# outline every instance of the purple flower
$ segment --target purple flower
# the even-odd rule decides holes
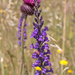
[[[47,68],[43,68],[42,71],[45,75],[47,71]]]
[[[40,35],[38,40],[40,41],[44,41],[43,38],[43,37],[44,36]]]
[[[30,49],[33,49],[34,47],[32,43],[30,46]]]
[[[47,49],[48,51],[49,47],[48,44],[46,42],[44,45],[46,50]]]
[[[46,56],[44,56],[44,61],[47,62],[48,62],[49,58]]]
[[[51,68],[50,67],[50,72],[54,73],[53,72],[53,69]]]
[[[44,66],[51,66],[51,62],[47,61],[49,62],[46,61],[44,64]]]
[[[21,47],[21,29],[24,16],[22,13],[20,20],[19,18],[18,30],[17,36],[18,38],[18,43]],[[24,29],[24,43],[27,38],[26,31],[27,31],[26,28],[25,28]],[[27,26],[26,22],[24,26],[25,27],[26,27]],[[26,47],[25,46],[25,48],[26,48]]]
[[[50,54],[51,56],[51,54],[50,50],[47,50],[47,52],[44,52],[45,55]]]
[[[42,31],[42,35],[44,36],[47,36],[46,31]]]
[[[23,0],[25,3],[30,5],[35,6],[34,0]],[[40,3],[42,1],[38,0],[36,0]]]
[[[39,56],[35,51],[32,56],[33,59],[34,57],[34,59],[39,57]]]
[[[45,74],[48,75],[52,75],[50,74]]]
[[[33,63],[32,65],[34,69],[35,67],[40,65],[39,64],[39,63],[35,62],[37,63]]]
[[[46,31],[47,30],[48,32],[48,27],[46,25],[44,30]]]
[[[49,42],[48,37],[44,37],[44,41]]]
[[[33,44],[30,45],[31,49],[33,48],[33,49],[37,49],[38,53],[37,52],[35,52],[32,54],[32,58],[36,59],[35,63],[34,62],[32,66],[33,66],[33,68],[40,67],[41,68],[41,71],[40,70],[36,70],[35,74],[34,75],[41,75],[42,73],[43,75],[50,75],[50,72],[52,72],[53,73],[53,69],[51,68],[51,62],[49,61],[50,60],[50,55],[51,55],[51,53],[49,49],[48,43],[45,42],[49,42],[46,31],[48,31],[48,27],[46,25],[44,29],[42,27],[44,23],[44,21],[42,20],[43,18],[42,16],[40,17],[41,10],[40,11],[38,10],[39,7],[38,6],[37,0],[35,0],[36,3],[35,3],[36,5],[35,5],[35,10],[34,12],[36,17],[35,19],[35,22],[33,22],[33,28],[34,28],[34,31],[32,33],[30,37],[36,39],[37,42],[35,43],[34,47]],[[50,69],[47,69],[46,66],[48,66]],[[35,23],[35,22],[37,22]]]
[[[39,48],[39,44],[37,43],[36,42],[34,48],[37,49]]]
[[[39,71],[37,70],[34,75],[41,75],[41,71]]]
[[[44,56],[43,52],[40,52],[39,57],[44,57]]]
[[[37,33],[38,33],[38,29],[35,29],[31,35],[31,38],[36,37]]]

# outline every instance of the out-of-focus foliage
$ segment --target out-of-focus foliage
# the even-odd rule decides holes
[[[69,75],[70,72],[72,75],[75,73],[75,0],[66,0],[67,1],[66,8],[66,29],[65,34],[66,32],[65,43],[64,58],[63,60],[67,60],[68,64],[63,66],[63,70],[64,69],[67,67],[69,67],[70,70],[67,69],[67,70],[61,72],[61,69],[60,60],[62,60],[62,56],[63,51],[62,47],[63,37],[63,32],[64,20],[63,22],[64,16],[64,2],[65,0],[41,0],[41,3],[42,13],[44,21],[44,25],[48,26],[49,30],[47,33],[48,33],[48,37],[50,41],[49,43],[50,45],[51,55],[52,53],[51,58],[52,66],[54,70],[54,74],[52,75],[59,75],[63,72],[63,74],[61,75]],[[18,41],[17,37],[18,25],[18,21],[21,15],[20,8],[23,2],[22,0],[0,0],[0,75],[12,75],[17,74],[15,75],[20,75],[20,68],[22,59],[21,58],[21,49],[17,42]],[[30,39],[30,36],[33,30],[32,23],[34,20],[34,15],[32,16],[28,16],[27,19],[27,25],[28,23],[27,30],[27,40],[25,44],[26,44],[27,48],[25,51],[25,60],[27,64],[28,72],[29,70],[29,75],[33,75],[35,70],[32,68],[32,64],[35,60],[32,59],[32,53],[36,50],[30,50],[30,45],[33,41],[34,44],[35,40],[34,39]],[[38,69],[39,69],[39,67],[35,68]],[[58,50],[60,51],[57,51]]]

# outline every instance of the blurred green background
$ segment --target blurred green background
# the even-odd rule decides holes
[[[41,7],[42,11],[41,16],[42,14],[44,22],[44,26],[48,26],[49,30],[48,32],[47,30],[48,37],[50,41],[49,40],[49,45],[51,53],[51,58],[50,60],[52,64],[53,70],[54,68],[54,73],[51,75],[61,75],[61,72],[63,72],[62,75],[75,75],[75,0],[66,0],[66,7],[65,4],[65,0],[41,0]],[[0,0],[0,75],[14,75],[16,72],[16,75],[20,75],[20,68],[22,59],[21,58],[21,49],[17,42],[18,40],[17,36],[18,26],[19,22],[18,22],[20,17],[22,13],[20,11],[20,7],[23,3],[23,1],[21,0]],[[30,45],[32,42],[35,43],[35,40],[31,38],[30,37],[30,36],[33,31],[33,27],[32,22],[34,21],[34,17],[36,16],[32,15],[34,16],[28,16],[27,18],[27,22],[28,26],[26,27],[27,29],[27,40],[25,44],[26,44],[27,48],[25,51],[25,61],[26,61],[29,74],[30,75],[34,75],[34,71],[35,71],[32,66],[32,63],[36,60],[32,59],[32,53],[36,50],[30,50]],[[63,52],[62,53],[61,50],[63,51],[63,35],[65,33],[65,44],[64,47],[65,47],[64,52],[64,57],[63,59],[67,61],[68,63],[67,65],[63,65],[63,69],[61,69],[61,65],[60,62],[62,59],[62,58]],[[64,22],[64,16],[65,18],[65,22],[66,22],[65,26],[66,28],[64,33],[64,30],[63,32]],[[68,72],[68,70],[72,70],[72,72]],[[65,12],[64,13],[64,8],[67,11]],[[65,15],[66,12],[66,17]]]

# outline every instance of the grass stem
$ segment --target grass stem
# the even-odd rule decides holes
[[[22,54],[22,58],[21,71],[21,75],[22,75],[23,66],[24,66],[26,74],[27,75],[28,75],[27,67],[25,62],[24,59],[24,26],[26,21],[27,15],[25,15],[25,16],[22,23],[22,27],[21,30],[22,28],[21,39],[21,44],[22,42],[21,46]]]
[[[63,47],[62,59],[64,58],[65,45],[65,41],[66,29],[66,0],[65,0],[64,7],[64,20],[63,33],[63,38],[62,49]],[[63,67],[63,65],[61,65],[61,75],[62,75]]]

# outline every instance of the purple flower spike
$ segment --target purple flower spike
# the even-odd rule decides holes
[[[22,13],[20,20],[19,19],[18,30],[17,36],[18,38],[18,43],[21,47],[21,29],[24,16]],[[26,31],[27,31],[26,28],[24,28],[24,43],[27,38]],[[26,22],[25,24],[25,27],[27,26]],[[25,46],[24,48],[26,48]]]
[[[38,3],[37,0],[35,0],[35,10],[34,13],[36,17],[35,17],[35,22],[33,22],[33,28],[34,28],[34,31],[32,33],[30,37],[36,39],[37,42],[35,43],[34,47],[33,44],[30,45],[31,49],[33,48],[33,49],[37,49],[37,51],[36,51],[32,54],[32,58],[36,59],[35,63],[34,62],[32,66],[33,66],[33,68],[35,68],[36,69],[36,71],[34,75],[51,75],[51,73],[53,73],[53,69],[51,68],[51,62],[49,60],[50,60],[50,55],[51,55],[51,53],[49,49],[49,47],[47,42],[49,42],[46,31],[48,31],[48,27],[46,26],[44,27],[44,29],[42,29],[42,26],[43,26],[44,22],[42,19],[44,18],[42,16],[40,18],[41,10],[38,10],[39,7],[38,7]],[[39,69],[36,69],[38,67]],[[46,68],[48,67],[49,69]],[[40,71],[39,69],[41,69]],[[35,22],[37,22],[35,23]]]

